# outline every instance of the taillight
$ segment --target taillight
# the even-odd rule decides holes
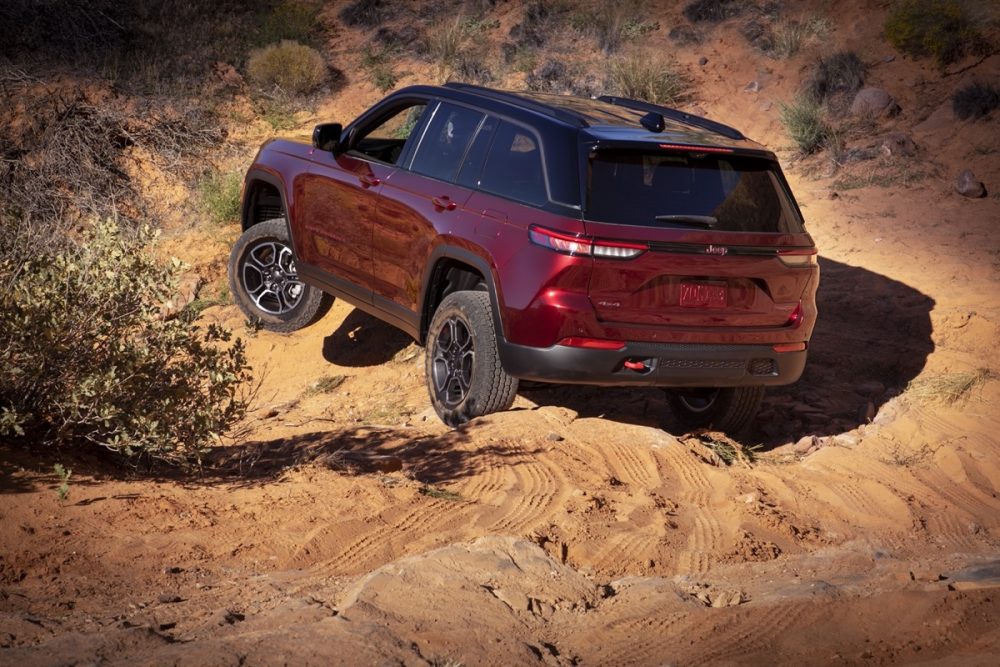
[[[530,226],[529,231],[529,238],[535,244],[564,254],[576,256],[582,255],[613,259],[630,259],[639,256],[648,249],[648,244],[637,242],[629,242],[606,240],[598,240],[585,236],[576,236],[537,226]]]
[[[619,350],[625,347],[624,342],[620,341],[580,337],[568,337],[559,341],[558,345],[563,346],[589,349],[612,350]]]
[[[796,328],[802,324],[804,317],[804,312],[800,301],[790,314],[785,326]]]
[[[778,258],[786,265],[792,267],[798,267],[813,266],[817,265],[817,250],[814,248],[790,248],[778,250]]]

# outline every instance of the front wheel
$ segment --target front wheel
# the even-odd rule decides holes
[[[481,291],[457,291],[445,297],[433,316],[428,333],[426,361],[426,381],[432,405],[443,422],[450,426],[457,426],[475,417],[505,410],[513,404],[519,381],[505,372],[501,365],[489,294]]]
[[[671,414],[667,426],[670,431],[682,431],[700,428],[709,428],[725,432],[730,435],[738,434],[749,426],[758,412],[764,393],[764,386],[746,386],[742,387],[710,388],[690,388],[667,390],[667,398]]]
[[[248,318],[260,321],[265,329],[278,332],[291,332],[302,328],[318,319],[329,310],[334,299],[317,288],[302,283],[298,277],[286,223],[282,217],[259,223],[247,229],[234,245],[228,267],[230,289],[235,302]]]

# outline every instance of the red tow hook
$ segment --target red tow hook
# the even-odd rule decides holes
[[[647,370],[646,365],[641,361],[625,361],[623,365],[626,368],[638,372],[643,372]]]

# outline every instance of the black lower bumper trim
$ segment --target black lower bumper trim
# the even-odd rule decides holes
[[[802,375],[807,355],[807,351],[778,353],[769,345],[627,343],[622,350],[603,350],[558,346],[539,348],[518,345],[500,341],[500,354],[504,369],[510,374],[521,379],[544,382],[606,386],[723,387],[753,385],[782,385],[794,383]]]

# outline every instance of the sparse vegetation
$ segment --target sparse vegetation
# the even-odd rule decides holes
[[[591,8],[579,9],[570,15],[570,25],[579,32],[593,34],[596,38],[599,46],[606,53],[616,52],[623,44],[639,38],[660,28],[657,22],[635,18],[643,13],[638,8],[638,0],[624,0],[614,3],[602,2]]]
[[[225,172],[213,171],[200,181],[197,188],[200,208],[214,224],[220,225],[236,221],[240,214],[240,197],[243,175],[242,170],[235,170]]]
[[[966,399],[975,389],[994,377],[994,373],[988,368],[981,367],[973,371],[968,371],[933,375],[917,379],[911,382],[907,389],[907,393],[912,397],[929,402],[944,404],[956,404]]]
[[[744,0],[695,0],[684,7],[683,14],[691,23],[701,22],[716,23],[740,15],[747,9],[748,3]]]
[[[418,489],[420,494],[433,498],[452,501],[461,501],[463,497],[459,494],[449,490],[429,485],[425,485]]]
[[[187,318],[163,319],[159,308],[170,296],[182,266],[178,261],[164,267],[147,251],[155,236],[148,228],[130,232],[109,220],[86,229],[80,241],[21,262],[4,259],[0,264],[0,404],[3,408],[0,431],[5,436],[19,435],[34,445],[100,446],[130,457],[139,456],[180,462],[197,458],[204,447],[232,427],[246,412],[250,371],[241,341],[230,342],[230,332],[214,325],[199,329]],[[8,229],[8,234],[31,233],[30,228]]]
[[[391,48],[368,46],[363,50],[361,65],[366,70],[368,80],[383,92],[389,91],[396,85],[398,78],[394,68]]]
[[[830,133],[830,129],[824,118],[824,113],[821,105],[811,99],[800,97],[790,103],[780,105],[780,118],[789,136],[802,154],[811,154],[822,148]]]
[[[60,462],[53,465],[53,473],[59,478],[60,484],[57,488],[57,494],[60,501],[64,501],[68,498],[70,490],[69,481],[72,475],[72,470],[65,468]]]
[[[321,377],[309,386],[303,395],[305,397],[309,397],[321,394],[326,394],[331,393],[337,389],[347,378],[347,376],[341,375],[327,375]]]
[[[250,81],[260,89],[271,91],[276,90],[288,95],[303,95],[314,91],[327,79],[328,69],[323,56],[315,49],[290,40],[285,40],[254,52],[248,61],[247,74]]]
[[[971,4],[962,0],[898,0],[891,11],[885,25],[885,37],[899,50],[913,57],[932,56],[941,68],[970,54],[985,53],[990,46],[976,25],[977,19]]]
[[[866,67],[857,54],[851,51],[842,51],[820,59],[813,68],[813,72],[806,84],[806,94],[817,104],[839,102],[844,106],[850,103],[850,97],[864,86]]]
[[[307,43],[311,42],[317,27],[317,15],[321,6],[316,0],[287,0],[277,6],[274,10],[267,14],[261,24],[260,33],[260,42],[264,44],[270,44],[284,40],[292,40],[298,42]]]
[[[642,58],[634,56],[621,59],[612,65],[611,75],[612,83],[616,94],[632,98],[640,99],[659,104],[675,104],[683,100],[687,95],[689,83],[673,64],[665,60]]]
[[[977,120],[986,116],[996,109],[1000,107],[1000,88],[989,83],[973,82],[964,86],[955,92],[952,97],[952,107],[957,118],[964,120]]]
[[[810,41],[824,38],[832,29],[832,23],[827,19],[815,17],[806,21],[785,20],[778,21],[768,33],[768,38],[761,43],[765,46],[756,45],[768,56],[777,59],[785,59],[795,56]]]
[[[346,25],[373,28],[384,22],[389,16],[390,4],[384,0],[354,0],[346,5],[339,14],[340,18]]]
[[[444,69],[453,67],[466,35],[465,20],[460,16],[443,27],[431,31],[427,39],[427,50],[431,57]]]
[[[929,175],[913,161],[905,158],[886,156],[879,156],[878,158],[855,166],[838,176],[831,185],[832,189],[841,191],[868,187],[907,187],[925,179]]]

